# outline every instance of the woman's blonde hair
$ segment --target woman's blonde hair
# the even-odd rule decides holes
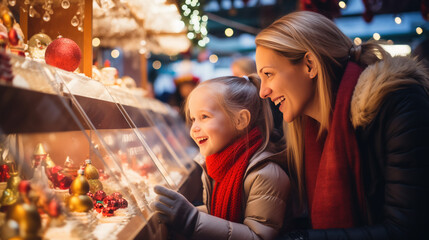
[[[263,138],[263,142],[256,154],[268,148],[270,140],[270,135],[273,129],[273,119],[268,99],[261,99],[259,96],[260,78],[255,74],[244,77],[235,77],[233,76],[221,77],[208,80],[201,83],[191,92],[191,94],[201,88],[207,87],[213,90],[214,95],[215,93],[217,103],[221,106],[226,115],[233,121],[237,112],[243,109],[247,109],[250,113],[251,118],[248,126],[245,131],[249,131],[258,125]],[[185,103],[185,111],[187,124],[190,124],[189,108],[189,101],[190,97],[188,97]]]
[[[368,42],[357,46],[330,20],[322,15],[317,13],[304,11],[300,11],[291,13],[282,17],[260,32],[256,37],[255,42],[257,47],[261,46],[275,51],[285,57],[293,64],[297,64],[302,61],[306,53],[311,53],[315,59],[315,67],[317,68],[316,87],[315,93],[319,100],[319,107],[321,114],[319,136],[325,131],[329,130],[330,119],[334,101],[334,93],[337,88],[346,64],[350,60],[364,67],[380,60],[389,58],[388,54],[377,44]],[[292,181],[297,188],[301,202],[305,199],[304,166],[303,167],[304,151],[304,144],[303,129],[305,117],[301,115],[288,124],[284,123],[284,129],[286,138],[287,150],[287,163]]]

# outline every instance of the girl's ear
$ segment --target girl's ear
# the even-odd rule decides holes
[[[243,109],[238,112],[236,120],[236,126],[237,130],[243,130],[248,127],[249,123],[250,123],[251,115],[248,109]]]
[[[304,57],[304,64],[305,64],[307,69],[307,73],[311,79],[315,78],[316,77],[318,72],[317,69],[316,62],[314,56],[311,52],[307,52]]]

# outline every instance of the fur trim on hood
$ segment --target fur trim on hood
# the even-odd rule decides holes
[[[351,121],[354,128],[361,127],[366,127],[373,120],[387,95],[410,84],[418,84],[423,86],[429,94],[429,81],[428,74],[422,63],[419,63],[408,57],[393,57],[369,66],[363,71],[359,78],[352,97],[351,104]]]

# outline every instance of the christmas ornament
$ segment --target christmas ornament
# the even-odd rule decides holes
[[[51,168],[55,166],[55,164],[49,154],[47,154],[46,161],[45,160],[46,166],[47,168]]]
[[[21,180],[19,176],[18,172],[16,169],[15,161],[12,158],[12,157],[10,153],[7,157],[6,162],[9,167],[9,172],[10,178],[8,179],[6,189],[4,190],[2,195],[0,199],[0,205],[1,207],[5,206],[9,206],[13,204],[17,201],[19,193],[18,190],[18,186]]]
[[[8,35],[4,32],[0,32],[0,48],[5,49],[8,44]]]
[[[98,190],[100,191],[95,192],[94,197],[93,196],[94,200],[99,201],[103,201],[106,196],[106,193],[102,190]]]
[[[67,205],[70,211],[75,212],[87,212],[91,209],[93,208],[93,203],[91,199],[91,198],[86,195],[89,190],[89,184],[84,176],[84,172],[81,168],[78,172],[78,176],[74,179],[70,187],[70,188],[72,195],[69,199]]]
[[[38,143],[33,153],[33,157],[32,166],[34,168],[40,165],[41,161],[42,161],[46,160],[47,154],[42,144],[43,143]]]
[[[119,207],[119,206],[118,202],[114,199],[110,200],[107,204],[107,207],[111,207],[115,212]]]
[[[9,171],[9,167],[6,163],[3,158],[3,154],[4,152],[2,148],[0,148],[0,182],[5,182],[10,178]]]
[[[85,162],[85,168],[84,173],[86,178],[89,179],[97,179],[99,178],[99,174],[97,169],[92,165],[92,161],[90,159],[86,159]]]
[[[56,217],[60,216],[60,215],[62,212],[61,204],[60,203],[57,199],[53,198],[49,201],[47,214],[50,216],[55,218]]]
[[[109,205],[107,204],[112,200],[113,200],[115,199],[111,196],[107,196],[102,200],[105,205]]]
[[[7,11],[4,11],[1,16],[3,23],[7,28],[7,29],[11,29],[12,28],[14,23],[15,23],[15,20],[11,12]]]
[[[15,204],[9,208],[6,214],[6,220],[14,220],[19,226],[19,236],[15,236],[19,239],[42,239],[39,235],[42,226],[41,222],[41,218],[36,206],[29,198],[30,184],[28,181],[23,181],[19,184],[20,194],[20,199],[17,204]]]
[[[93,193],[103,189],[103,186],[100,180],[99,179],[99,173],[97,169],[92,165],[92,161],[90,159],[86,159],[85,162],[86,163],[85,170],[85,176],[88,181],[90,185],[90,192],[94,192]]]
[[[105,206],[101,203],[100,202],[96,202],[94,206],[94,209],[99,213],[103,211],[104,207]]]
[[[39,33],[34,35],[29,39],[28,46],[30,56],[34,59],[44,59],[46,49],[48,46],[52,41],[52,39],[47,35],[43,33]]]
[[[18,45],[19,41],[19,38],[17,32],[14,28],[11,28],[8,33],[8,37],[9,43],[11,46],[15,46]]]
[[[115,199],[117,199],[117,200],[122,198],[122,194],[118,192],[115,192],[110,195]]]
[[[102,211],[103,216],[108,217],[110,217],[114,215],[114,213],[115,209],[111,207],[105,207]]]
[[[58,38],[51,42],[47,48],[45,54],[45,60],[47,64],[60,68],[67,71],[73,71],[77,69],[80,63],[81,59],[81,52],[79,47],[73,40],[66,38]]]
[[[118,200],[117,201],[120,209],[121,208],[127,208],[128,206],[128,201],[127,203],[126,199],[122,198]]]
[[[64,167],[63,171],[66,175],[71,176],[72,180],[73,179],[77,176],[77,170],[79,169],[77,165],[76,166],[74,162],[68,155],[64,163]]]
[[[55,166],[51,168],[47,168],[46,172],[49,179],[53,184],[55,188],[58,188],[64,190],[69,188],[73,180],[72,177],[66,174],[64,174],[63,169],[61,166]]]
[[[94,198],[94,194],[90,192],[88,192],[87,194],[92,200]]]

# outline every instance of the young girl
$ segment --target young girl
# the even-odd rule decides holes
[[[159,186],[155,186],[155,192],[159,194],[153,206],[160,214],[161,219],[176,231],[194,239],[273,239],[279,232],[282,225],[290,186],[288,176],[278,164],[285,156],[280,153],[275,154],[284,144],[270,142],[270,134],[273,128],[272,117],[268,101],[259,98],[258,94],[259,78],[255,75],[248,77],[225,77],[217,78],[203,82],[194,89],[189,96],[185,106],[187,117],[191,125],[190,135],[200,148],[200,152],[205,158],[205,162],[201,163],[203,170],[202,178],[204,191],[203,196],[205,206],[194,207],[183,196],[178,193]]]

